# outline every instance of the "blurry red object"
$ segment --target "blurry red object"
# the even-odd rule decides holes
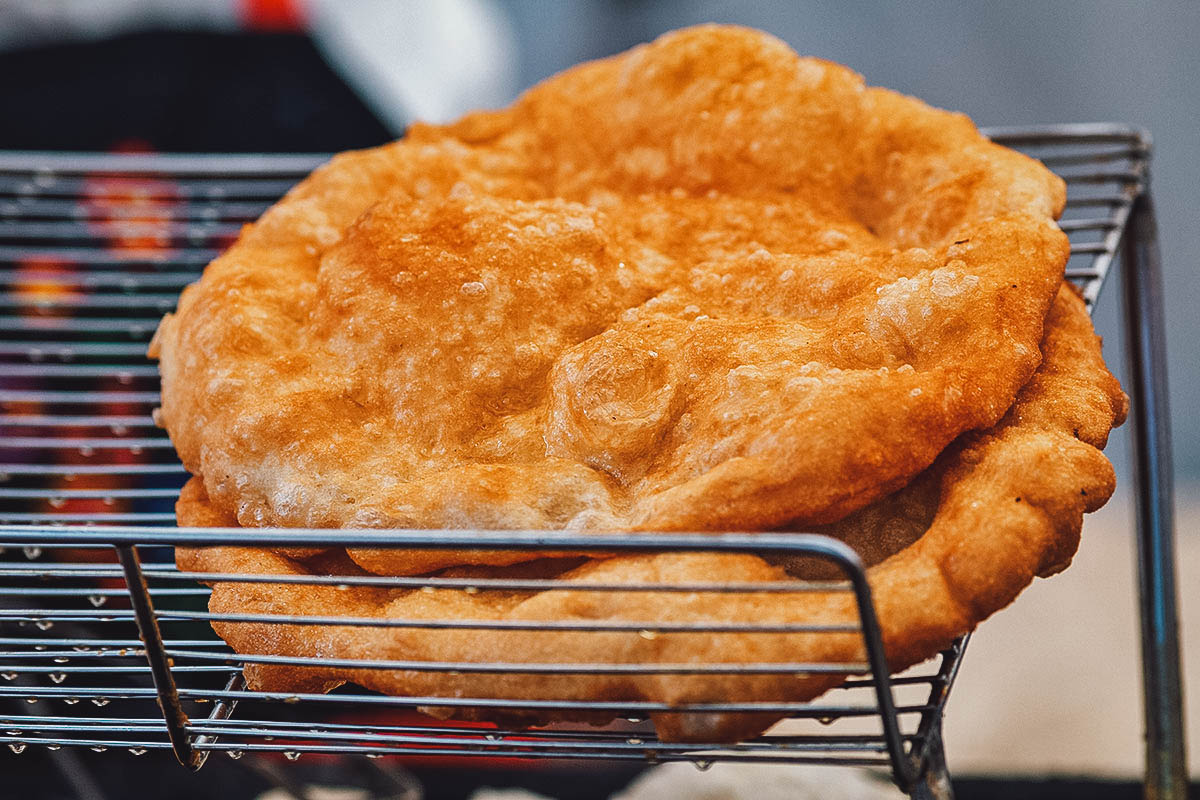
[[[253,30],[268,31],[298,31],[304,28],[304,17],[302,5],[298,0],[241,0],[240,18],[246,27]]]

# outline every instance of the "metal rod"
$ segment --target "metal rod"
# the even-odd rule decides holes
[[[105,288],[125,289],[160,288],[167,287],[181,289],[200,275],[197,269],[178,272],[135,273],[124,271],[109,271],[91,270],[80,273],[47,272],[30,270],[16,270],[0,268],[0,284],[27,284],[48,285],[56,287],[79,287],[90,290]]]
[[[204,761],[199,752],[193,750],[186,727],[190,721],[184,711],[164,647],[146,582],[142,572],[135,545],[115,545],[116,551],[124,573],[132,605],[136,615],[139,632],[145,647],[146,657],[156,689],[158,701],[166,722],[168,735],[176,756],[180,763],[194,770],[199,768]]]
[[[56,427],[74,426],[87,427],[104,427],[110,429],[121,426],[130,427],[154,427],[153,417],[149,415],[75,415],[63,414],[59,415],[30,414],[17,416],[0,416],[0,426],[25,427],[33,426]],[[146,351],[141,344],[134,346],[139,358]],[[65,347],[71,350],[77,346],[72,344]],[[76,352],[72,352],[72,357],[80,354]],[[51,348],[58,345],[46,345]],[[0,349],[0,355],[6,352]],[[61,351],[55,355],[62,355]]]
[[[960,638],[948,650],[943,651],[936,679],[931,684],[929,697],[927,701],[930,710],[923,714],[915,738],[921,744],[913,749],[912,761],[922,773],[912,789],[912,797],[934,800],[954,800],[946,766],[943,745],[943,718],[945,705],[961,664],[961,659],[970,638],[969,634]]]
[[[145,404],[156,405],[162,400],[159,391],[99,391],[77,390],[0,390],[0,402],[34,402],[70,404],[99,403]],[[73,325],[85,322],[95,322],[95,320],[65,320]],[[155,327],[156,323],[152,325],[147,324],[139,334],[144,333]],[[16,320],[17,323],[29,324],[21,320]],[[125,321],[119,321],[123,330]],[[6,323],[6,319],[0,319],[0,323]],[[6,325],[0,324],[0,329],[4,329]],[[64,320],[55,320],[56,323]]]
[[[1128,143],[1137,144],[1142,141],[1143,131],[1138,127],[1121,123],[1073,123],[1065,124],[1022,126],[994,126],[981,128],[981,133],[999,143],[1012,147],[1047,145],[1114,143]]]
[[[435,756],[480,756],[490,758],[536,758],[582,760],[629,760],[653,763],[671,761],[713,761],[751,763],[831,764],[849,766],[888,766],[888,759],[857,753],[846,755],[832,750],[824,754],[812,755],[802,752],[770,753],[718,753],[698,752],[690,749],[672,752],[657,751],[652,749],[595,752],[582,750],[556,748],[538,752],[519,743],[510,743],[506,746],[481,744],[470,747],[445,747],[423,746],[415,750],[409,747],[323,744],[319,745],[246,742],[232,742],[210,746],[212,750],[253,752],[339,754],[369,754],[430,757]],[[90,743],[78,740],[54,739],[65,744]],[[122,742],[118,746],[131,744]]]
[[[853,586],[870,670],[874,678],[874,688],[888,755],[896,782],[902,789],[907,790],[917,776],[917,772],[905,753],[890,681],[891,670],[888,665],[879,624],[874,605],[871,590],[862,561],[854,551],[846,547],[846,552],[833,555],[833,559],[840,567]]]
[[[213,621],[259,623],[302,626],[333,625],[349,627],[490,630],[623,632],[636,633],[806,633],[827,632],[849,633],[858,631],[858,626],[833,623],[762,624],[717,622],[709,623],[668,623],[651,621],[609,622],[558,620],[518,620],[398,619],[392,618],[257,614],[232,614],[201,612],[164,611],[159,613],[162,621]],[[857,671],[867,666],[859,662],[819,663],[777,663],[770,666],[784,672],[830,672]],[[60,619],[51,611],[36,614],[23,610],[12,611],[13,618],[38,619]],[[347,664],[338,663],[337,659],[322,659],[322,664],[330,666],[346,666],[369,663],[354,658]],[[719,671],[734,669],[752,670],[759,665],[748,663],[721,666]],[[680,664],[673,668],[702,669],[700,665]],[[411,669],[407,662],[395,662],[397,669]],[[614,667],[629,668],[637,665],[623,664]],[[518,661],[504,666],[516,668]],[[455,664],[450,669],[461,668]],[[301,663],[310,663],[302,658]]]
[[[783,674],[806,675],[852,673],[864,672],[869,668],[867,664],[856,662],[749,663],[657,663],[499,662],[444,662],[424,660],[412,661],[320,658],[320,665],[332,668],[393,670],[420,672],[443,672],[477,674],[622,675],[664,675]],[[228,665],[249,664],[268,664],[310,666],[315,662],[311,657],[244,655],[224,653],[180,653],[191,658],[226,661]],[[26,671],[61,671],[50,667],[24,667]],[[22,666],[12,666],[13,671],[21,671]]]
[[[944,749],[941,738],[941,727],[940,723],[931,727],[924,745],[924,770],[910,788],[910,795],[913,800],[954,800],[954,795],[945,759]]]
[[[105,523],[169,523],[175,520],[174,512],[33,512],[29,513],[19,512],[0,512],[0,520],[7,522],[33,522],[44,523],[48,522]]]
[[[436,577],[283,575],[189,572],[158,567],[143,570],[147,578],[172,581],[261,583],[276,584],[370,586],[382,588],[422,588],[426,586],[447,590],[458,589],[485,591],[528,591],[573,590],[594,592],[643,593],[686,593],[705,592],[725,594],[772,593],[846,592],[852,590],[848,584],[828,582],[799,583],[775,581],[758,584],[743,582],[725,584],[717,583],[641,584],[597,583],[551,579],[465,579]],[[91,564],[56,564],[52,567],[39,562],[17,563],[0,565],[0,577],[13,576],[47,578],[51,577],[106,578],[118,575],[116,566],[108,567]],[[146,545],[155,543],[153,528],[147,528]],[[38,543],[41,548],[64,547],[62,543]],[[90,545],[95,550],[103,545]]]
[[[213,725],[206,721],[192,723],[188,729],[193,732],[210,731],[258,736],[268,733],[279,736],[294,736],[297,732],[326,735],[343,734],[347,738],[376,734],[385,736],[402,735],[422,735],[436,740],[448,737],[463,737],[493,741],[514,738],[524,741],[576,740],[597,742],[626,741],[631,737],[640,737],[657,746],[669,746],[657,741],[652,733],[627,730],[587,729],[583,730],[459,727],[447,724],[438,724],[434,727],[414,725],[346,723],[280,720],[272,720],[269,732],[262,721],[253,719],[226,719]],[[765,733],[753,738],[732,743],[710,742],[693,742],[669,745],[694,750],[740,750],[755,751],[782,745],[834,740],[860,742],[881,740],[880,734],[854,734],[834,735]],[[162,727],[162,718],[128,721],[109,718],[107,722],[119,722],[123,724]],[[0,725],[7,724],[9,720],[27,720],[31,717],[0,717]],[[863,708],[873,714],[877,710]],[[915,735],[906,735],[907,740]]]
[[[150,247],[137,251],[107,252],[85,247],[42,247],[12,246],[0,244],[0,260],[14,262],[31,257],[59,260],[82,264],[125,265],[140,265],[144,264],[203,267],[221,253],[213,248],[175,248],[164,250]]]
[[[28,150],[0,153],[0,172],[28,173],[33,165],[38,167],[40,172],[54,177],[59,173],[71,175],[111,172],[121,177],[138,173],[175,176],[193,174],[203,177],[218,175],[277,175],[291,171],[299,179],[331,157],[326,153],[287,154],[263,153],[229,154],[107,154]]]
[[[0,238],[30,241],[82,240],[95,242],[102,237],[120,237],[149,236],[169,240],[179,240],[198,239],[221,235],[236,235],[241,227],[235,224],[212,221],[185,223],[169,220],[147,222],[134,219],[116,219],[84,221],[77,220],[61,221],[8,219],[0,221]]]
[[[399,731],[367,732],[348,726],[343,731],[331,731],[311,728],[300,730],[258,727],[226,726],[197,724],[189,729],[214,735],[239,736],[247,739],[281,735],[290,738],[302,738],[310,743],[346,741],[353,744],[412,745],[475,746],[488,747],[517,745],[531,750],[564,749],[591,751],[634,751],[641,753],[650,750],[663,752],[719,750],[734,752],[760,752],[767,750],[806,752],[823,749],[834,743],[854,752],[883,752],[885,745],[880,735],[825,735],[770,742],[727,744],[714,743],[704,744],[661,742],[646,734],[626,732],[618,736],[546,737],[528,732],[509,734],[514,741],[508,741],[486,729],[480,729],[458,736],[445,733],[436,728],[421,729],[409,734]],[[54,730],[70,730],[69,726],[59,726]],[[196,747],[202,743],[197,738]]]
[[[0,474],[10,476],[39,475],[95,475],[118,476],[137,474],[187,475],[181,463],[151,464],[115,464],[97,465],[1,463]],[[34,530],[44,527],[30,525],[10,526],[0,525],[0,534],[7,538],[9,533],[15,533],[21,530]],[[96,535],[90,543],[75,542],[84,546],[101,546],[118,542],[106,541],[104,535]],[[39,546],[55,542],[58,538],[55,534],[48,535],[43,531]],[[148,540],[140,541],[135,537],[130,537],[127,541],[119,542],[127,544],[154,543]],[[66,531],[63,527],[43,526],[51,530]],[[4,400],[3,393],[0,393],[0,403]]]
[[[241,527],[184,528],[113,526],[100,530],[86,528],[24,525],[0,526],[0,541],[15,544],[40,544],[46,541],[83,546],[129,545],[246,546],[248,535],[258,547],[344,546],[373,548],[478,549],[548,550],[559,549],[586,553],[601,551],[642,552],[672,551],[794,554],[818,557],[845,566],[848,558],[858,559],[854,550],[840,540],[820,534],[792,533],[631,532],[585,533],[546,530],[398,529],[334,529],[256,528],[251,532]],[[0,472],[18,473],[21,465],[2,464]],[[83,473],[87,468],[56,464],[66,471]],[[129,471],[134,465],[112,465],[106,469]],[[145,466],[182,468],[174,464]]]
[[[833,705],[814,705],[802,702],[769,702],[701,703],[681,705],[646,701],[612,701],[528,700],[512,698],[448,697],[402,697],[371,694],[322,694],[287,692],[279,693],[245,690],[181,690],[180,697],[198,702],[227,699],[272,703],[344,706],[349,704],[382,707],[414,708],[423,706],[478,707],[505,709],[565,710],[610,713],[616,716],[644,716],[659,712],[680,714],[751,713],[769,713],[801,718],[875,717],[879,710],[873,706]],[[0,685],[0,697],[27,697],[35,695],[40,699],[81,698],[103,698],[109,700],[146,700],[156,697],[155,689],[145,688],[40,686],[32,691],[26,687]],[[930,708],[922,704],[897,708],[898,714],[921,714]]]
[[[1133,424],[1132,443],[1135,489],[1139,592],[1141,617],[1146,743],[1145,797],[1149,800],[1183,800],[1188,792],[1174,558],[1173,483],[1160,260],[1152,205],[1148,192],[1136,200],[1129,222],[1124,254],[1124,306],[1127,322],[1126,336]]]
[[[652,733],[635,730],[579,730],[461,727],[439,724],[435,726],[346,724],[304,721],[272,721],[270,732],[259,720],[231,719],[218,724],[192,723],[190,731],[214,730],[223,733],[239,733],[249,736],[263,736],[264,732],[279,736],[294,736],[297,731],[327,735],[341,733],[347,738],[371,734],[388,735],[422,735],[437,740],[447,737],[460,737],[498,741],[512,738],[522,741],[538,741],[565,740],[603,743],[621,741],[625,742],[632,737],[641,737],[656,746],[686,747],[691,750],[759,751],[780,746],[831,740],[860,742],[880,740],[880,735],[863,734],[834,736],[811,734],[780,735],[766,734],[732,743],[709,742],[659,743]],[[145,721],[162,727],[162,720],[157,719]]]
[[[471,708],[562,710],[612,713],[618,716],[645,716],[659,712],[677,714],[756,713],[777,713],[789,716],[811,718],[850,716],[875,716],[879,709],[848,706],[815,706],[802,702],[778,702],[758,701],[673,704],[655,701],[617,701],[533,700],[512,698],[427,696],[405,697],[371,694],[335,694],[292,692],[181,690],[180,695],[191,699],[227,698],[273,703],[364,704],[378,708],[384,706],[405,707],[437,706]],[[51,694],[89,696],[101,692],[110,697],[119,696],[111,690],[68,689],[64,687],[43,687],[38,690],[43,697]],[[899,712],[919,713],[928,710],[926,705],[900,707]],[[123,690],[122,695],[130,697],[148,695],[149,690]],[[22,697],[25,693],[15,690],[9,694]],[[0,685],[0,694],[5,694],[4,687]]]
[[[214,219],[237,220],[251,222],[257,219],[271,204],[271,200],[266,198],[249,201],[244,197],[236,200],[195,198],[176,200],[169,198],[147,198],[144,204],[139,202],[134,213],[157,219],[203,220]],[[29,197],[15,203],[11,203],[3,210],[14,218],[57,218],[74,220],[79,218],[80,205],[78,198]],[[119,219],[130,211],[129,207],[118,207],[109,209],[97,209],[98,218]]]
[[[217,733],[197,735],[192,742],[194,753],[193,757],[195,762],[193,769],[198,769],[205,763],[211,750],[206,748],[216,744],[219,737]],[[210,723],[218,723],[228,720],[232,714],[237,704],[237,699],[223,699],[215,703],[206,721]],[[239,669],[228,681],[224,687],[225,691],[233,691],[240,690],[245,688],[244,676]]]

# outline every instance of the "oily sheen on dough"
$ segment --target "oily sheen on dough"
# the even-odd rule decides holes
[[[1057,293],[1041,348],[1045,359],[1002,420],[991,429],[964,434],[908,486],[821,532],[844,539],[864,555],[890,667],[896,671],[929,657],[1010,601],[1037,575],[1046,576],[1066,567],[1077,547],[1083,512],[1098,509],[1115,489],[1112,467],[1098,450],[1127,411],[1127,401],[1103,360],[1082,301],[1066,285]],[[688,633],[590,632],[282,625],[217,621],[212,626],[239,653],[323,658],[392,659],[413,662],[514,662],[502,674],[249,664],[245,670],[251,688],[281,692],[329,690],[346,680],[391,694],[422,698],[509,698],[513,708],[430,707],[438,715],[540,722],[575,717],[569,712],[521,711],[521,700],[659,701],[671,704],[805,700],[843,681],[844,674],[631,675],[627,674],[555,676],[521,673],[520,663],[679,664],[842,662],[864,659],[860,636],[846,633]],[[841,593],[739,593],[591,592],[580,589],[535,592],[345,588],[217,581],[209,607],[216,613],[331,615],[410,621],[645,621],[648,628],[663,622],[844,623],[857,620],[852,596]],[[805,560],[773,565],[753,555],[663,553],[588,560],[579,566],[539,562],[529,575],[559,574],[563,581],[610,583],[778,582],[815,571]],[[328,553],[307,562],[248,547],[179,550],[179,567],[189,571],[289,575],[366,573],[342,554]],[[726,742],[765,730],[778,714],[654,714],[655,729],[663,740]],[[214,510],[195,479],[178,506],[181,524],[228,525],[233,519]],[[460,567],[443,574],[475,578],[520,576],[519,567]],[[581,718],[603,723],[594,712]]]
[[[1053,222],[1065,202],[1062,182],[1038,163],[985,140],[968,119],[876,87],[842,66],[799,56],[768,34],[707,25],[674,33],[620,55],[573,68],[536,86],[507,109],[471,114],[448,126],[418,125],[394,145],[335,156],[257,221],[183,293],[177,312],[164,318],[152,346],[162,372],[162,423],[213,505],[246,526],[741,530],[832,523],[906,484],[961,433],[996,424],[1039,363],[1043,324],[1067,259],[1068,242]],[[459,563],[504,564],[537,553],[352,551],[358,564],[381,574],[413,574]]]

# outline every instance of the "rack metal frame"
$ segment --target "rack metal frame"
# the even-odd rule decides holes
[[[31,713],[0,713],[0,741],[18,753],[27,746],[125,748],[136,754],[171,748],[182,763],[198,769],[212,751],[299,754],[304,752],[538,758],[793,762],[882,765],[913,798],[952,796],[941,744],[941,717],[967,642],[964,637],[932,664],[897,677],[889,674],[864,568],[851,550],[835,540],[805,534],[688,536],[659,534],[602,538],[543,532],[287,531],[174,528],[170,504],[184,476],[164,435],[154,428],[149,412],[158,401],[156,369],[142,358],[158,317],[232,236],[325,157],[321,156],[107,156],[76,154],[0,153],[0,548],[0,703],[25,700]],[[833,693],[814,703],[722,703],[669,710],[685,713],[768,711],[833,724],[827,733],[770,733],[736,744],[677,745],[659,742],[643,727],[524,730],[411,722],[365,725],[338,721],[344,709],[410,708],[435,698],[391,698],[360,691],[329,695],[248,692],[240,667],[273,659],[238,656],[200,625],[220,616],[193,609],[209,591],[173,567],[167,547],[178,545],[481,547],[551,550],[782,552],[828,560],[845,579],[806,587],[854,593],[866,660],[857,664],[733,664],[738,671],[862,672]],[[1098,124],[992,129],[991,138],[1039,157],[1068,181],[1068,210],[1061,224],[1073,241],[1067,276],[1079,285],[1090,309],[1118,252],[1122,252],[1132,412],[1146,709],[1146,797],[1182,799],[1186,782],[1174,571],[1170,454],[1159,257],[1148,185],[1149,137],[1129,126]],[[330,578],[327,582],[487,591],[563,587],[552,581]],[[695,665],[558,665],[517,665],[531,672],[705,672]],[[668,709],[655,703],[589,703],[565,701],[520,702],[531,707],[606,711],[631,719]],[[805,591],[805,583],[639,587],[659,591]],[[693,625],[689,632],[795,632],[799,627]],[[651,635],[673,630],[652,620],[601,629]],[[425,669],[499,671],[515,665],[423,664]],[[505,705],[502,700],[436,698],[438,705]],[[230,581],[280,581],[263,576],[223,576]],[[113,701],[123,714],[99,711]]]

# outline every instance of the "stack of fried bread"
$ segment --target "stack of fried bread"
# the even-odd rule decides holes
[[[1083,512],[1099,508],[1114,490],[1113,469],[1099,451],[1127,408],[1079,297],[1062,281],[1069,243],[1054,222],[1064,206],[1064,184],[1036,161],[985,140],[969,120],[864,82],[848,68],[798,56],[775,38],[745,29],[709,26],[680,31],[612,58],[581,65],[536,86],[505,110],[474,113],[449,126],[417,125],[391,146],[339,155],[287,194],[190,286],[151,344],[163,377],[161,418],[192,477],[176,508],[184,526],[642,531],[812,531],[843,539],[865,560],[892,669],[924,660],[1010,601],[1033,579],[1065,568],[1077,547]],[[253,664],[244,671],[254,689],[323,692],[347,681],[400,696],[699,703],[808,700],[845,679],[843,674],[528,674],[519,663],[712,664],[861,661],[862,636],[852,633],[659,633],[536,630],[536,622],[855,623],[854,597],[842,591],[760,593],[421,590],[215,581],[212,612],[514,622],[490,630],[215,622],[216,632],[241,654],[431,662],[516,662],[509,674]],[[804,581],[837,577],[823,561],[713,553],[590,554],[478,549],[275,549],[226,547],[178,550],[179,567],[199,572],[361,576],[554,577],[576,584]],[[653,720],[662,739],[721,742],[761,731],[772,715],[663,713]],[[513,710],[508,716],[539,723],[570,714]],[[463,706],[431,712],[495,719],[497,713]]]

